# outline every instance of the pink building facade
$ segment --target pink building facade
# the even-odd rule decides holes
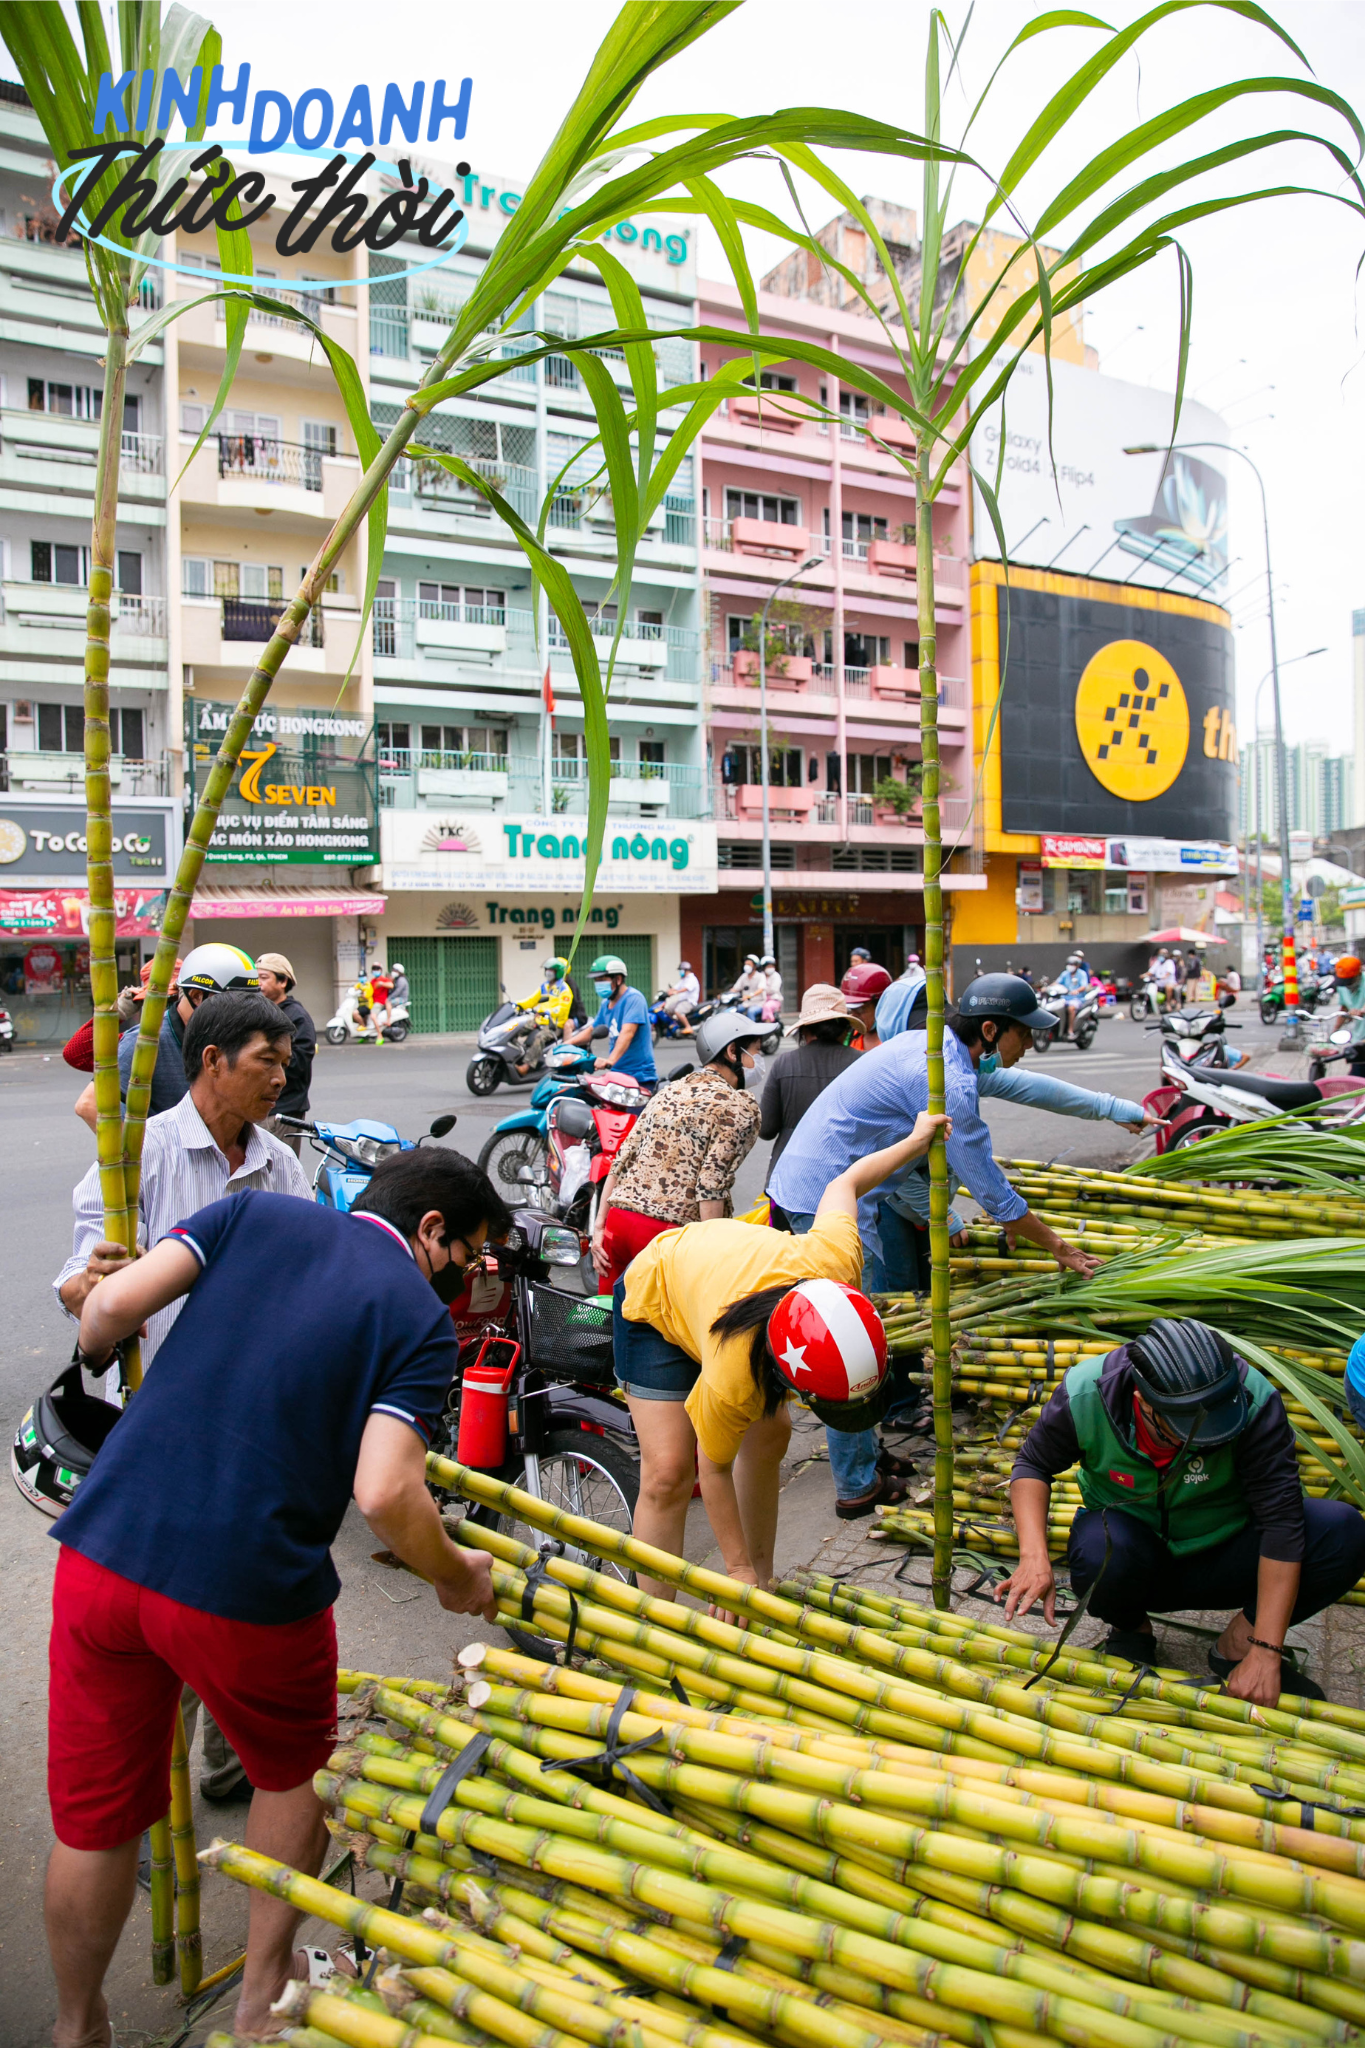
[[[770,813],[778,951],[788,991],[842,974],[851,947],[864,942],[895,973],[908,949],[922,950],[923,831],[917,802],[889,801],[888,782],[916,784],[921,753],[914,484],[902,463],[869,440],[866,428],[910,459],[915,437],[898,414],[876,414],[860,392],[799,362],[764,372],[764,391],[729,399],[713,418],[699,446],[704,678],[709,654],[709,764],[719,845],[721,897],[701,900],[684,923],[684,946],[713,988],[756,939],[762,838],[757,617],[777,585],[811,555],[818,559],[773,605],[768,644]],[[945,838],[966,819],[972,774],[970,718],[969,491],[964,463],[934,507],[934,530]],[[905,390],[893,351],[869,318],[766,293],[760,295],[762,332],[814,342]],[[735,329],[745,324],[733,287],[701,283],[700,322]],[[830,425],[782,411],[786,395],[814,399],[838,418]],[[706,345],[701,349],[705,375],[739,352]],[[951,882],[979,887],[979,877],[963,875]]]

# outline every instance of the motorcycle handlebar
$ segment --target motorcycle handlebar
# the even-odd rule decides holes
[[[315,1136],[317,1132],[315,1125],[306,1119],[297,1118],[284,1114],[277,1114],[275,1118],[276,1122],[299,1132]]]

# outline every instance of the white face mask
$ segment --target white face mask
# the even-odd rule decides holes
[[[753,1065],[751,1069],[746,1069],[743,1074],[743,1087],[750,1092],[761,1092],[765,1080],[766,1066],[762,1056],[755,1054],[753,1058]]]

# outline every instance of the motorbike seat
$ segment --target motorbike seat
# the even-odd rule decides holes
[[[1293,1081],[1235,1070],[1224,1083],[1220,1077],[1218,1084],[1262,1097],[1273,1108],[1284,1110],[1299,1109],[1320,1103],[1323,1097],[1316,1083]],[[1211,1077],[1211,1069],[1197,1068],[1168,1055],[1169,1065],[1189,1074],[1195,1079],[1207,1085]]]

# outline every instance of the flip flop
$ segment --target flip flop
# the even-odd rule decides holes
[[[879,1474],[877,1487],[868,1495],[848,1501],[836,1500],[836,1516],[842,1520],[858,1519],[870,1515],[877,1507],[899,1505],[907,1499],[909,1487],[903,1480]]]

